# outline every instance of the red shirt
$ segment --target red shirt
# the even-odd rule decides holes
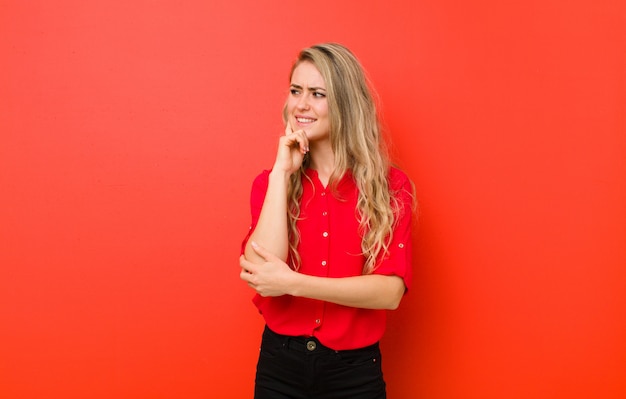
[[[361,252],[361,239],[356,209],[358,190],[352,176],[348,173],[338,184],[335,191],[322,185],[315,170],[310,169],[305,172],[311,178],[312,184],[307,178],[302,178],[303,190],[301,201],[301,219],[297,224],[300,234],[300,243],[298,249],[301,259],[300,273],[317,276],[336,278],[361,275],[365,259]],[[384,332],[386,323],[386,311],[349,307],[323,301],[287,295],[276,297],[263,297],[257,294],[253,300],[270,329],[280,334],[295,336],[315,336],[321,343],[335,350],[344,350],[364,347],[379,341]],[[390,188],[400,201],[401,207],[393,233],[389,255],[380,261],[374,274],[401,276],[408,290],[411,282],[411,236],[412,192],[409,180],[405,174],[396,168],[391,168],[389,175]],[[269,171],[265,170],[253,182],[251,197],[252,224],[242,247],[246,243],[258,220],[268,185]]]

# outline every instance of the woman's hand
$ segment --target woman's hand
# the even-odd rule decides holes
[[[276,160],[273,169],[284,171],[290,175],[299,169],[302,164],[304,157],[309,150],[308,138],[303,130],[293,131],[288,121],[285,131],[285,135],[280,138],[279,143]]]
[[[243,254],[240,258],[240,265],[242,269],[240,275],[241,279],[243,280],[260,295],[265,297],[270,296],[279,296],[289,294],[289,288],[292,286],[293,280],[297,272],[293,271],[288,265],[276,256],[254,242],[251,245],[255,252],[266,261],[260,264],[256,264],[247,260]]]

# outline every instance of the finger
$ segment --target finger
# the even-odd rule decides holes
[[[293,133],[293,129],[292,128],[289,119],[286,124],[285,135],[288,135]]]
[[[249,279],[251,274],[244,269],[242,269],[242,271],[240,273],[240,279],[247,282],[248,284],[250,283]]]
[[[253,241],[252,240],[251,245],[254,251],[264,259],[267,261],[274,260],[272,259],[276,258],[273,254],[257,243]]]
[[[242,267],[242,272],[248,273],[249,274],[253,272],[254,267],[254,263],[251,262],[246,259],[244,255],[241,255],[240,258],[239,262],[241,269]]]
[[[303,152],[305,148],[306,148],[308,144],[308,140],[305,135],[303,131],[295,131],[297,132],[292,132],[288,134],[281,139],[281,143],[285,145],[290,148],[297,148]]]
[[[302,153],[305,154],[309,151],[309,147],[308,138],[306,132],[303,130],[299,130],[293,133],[293,134],[296,138],[296,140]]]

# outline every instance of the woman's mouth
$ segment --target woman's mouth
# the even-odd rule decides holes
[[[315,122],[315,119],[311,118],[303,117],[297,117],[295,118],[297,122],[303,124],[307,124]]]

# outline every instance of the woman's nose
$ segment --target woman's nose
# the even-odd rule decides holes
[[[309,98],[308,94],[303,94],[305,95],[300,96],[299,100],[297,104],[298,109],[303,110],[305,110],[309,108]]]

